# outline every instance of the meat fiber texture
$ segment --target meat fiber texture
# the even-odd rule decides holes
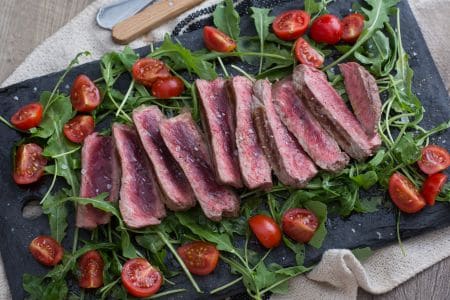
[[[146,226],[159,224],[161,219],[165,217],[166,213],[163,201],[163,196],[156,181],[151,164],[143,147],[139,139],[138,133],[134,127],[122,124],[116,123],[112,126],[114,140],[119,154],[122,170],[122,175],[119,206],[121,214],[128,227],[135,228],[141,228]]]
[[[195,206],[196,202],[193,192],[186,177],[178,164],[172,156],[169,150],[164,143],[159,130],[159,123],[166,118],[157,106],[153,106],[143,107],[145,106],[133,110],[133,120],[138,132],[140,139],[149,158],[152,164],[159,184],[165,196],[165,203],[168,208],[174,211],[183,211]]]
[[[84,142],[81,155],[82,163],[80,197],[91,198],[95,197],[103,193],[109,193],[108,200],[113,202],[117,201],[119,195],[120,179],[120,168],[116,151],[112,137],[102,136],[97,133],[93,133],[87,137]],[[76,212],[76,226],[80,228],[91,229],[95,229],[98,225],[107,224],[110,220],[110,214],[104,212],[93,207],[91,204],[86,205],[78,205]]]
[[[208,152],[207,147],[200,131],[189,112],[185,112],[173,118],[163,120],[160,124],[160,131],[164,141],[172,155],[178,163],[184,172],[206,217],[214,221],[219,221],[224,217],[234,217],[239,215],[239,199],[232,189],[222,185],[218,184],[215,180],[213,167]]]

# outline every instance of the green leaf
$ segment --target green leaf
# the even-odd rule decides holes
[[[375,156],[369,161],[369,165],[373,167],[376,167],[380,165],[383,161],[386,153],[384,149],[380,150],[379,150]]]
[[[366,191],[378,182],[378,177],[376,172],[374,171],[368,171],[368,172],[354,176],[350,177],[358,186],[363,187]]]
[[[284,236],[283,235],[283,240],[286,246],[290,249],[295,253],[296,264],[298,265],[302,265],[304,264],[305,254],[305,245],[300,243],[294,243],[290,240]]]
[[[401,162],[410,165],[410,164],[414,164],[420,157],[420,149],[415,142],[411,134],[407,133],[408,134],[404,134],[394,149],[394,153],[399,157],[400,157]]]
[[[123,51],[117,53],[117,55],[119,59],[125,67],[130,73],[135,62],[139,59],[139,55],[136,53],[135,53],[133,49],[128,46],[126,46],[123,50]]]
[[[160,239],[158,235],[154,234],[145,234],[147,235],[136,236],[136,240],[138,244],[144,248],[149,250],[153,253],[157,253],[163,249],[165,245],[163,241]]]
[[[61,191],[54,195],[49,195],[43,203],[43,212],[48,215],[51,235],[54,239],[61,243],[65,236],[65,232],[68,225],[67,221],[68,211],[63,199],[68,196]]]
[[[251,7],[252,12],[251,16],[254,21],[255,27],[258,34],[260,45],[260,53],[265,53],[265,42],[269,34],[269,28],[275,17],[269,16],[270,9],[259,8]],[[259,73],[261,73],[263,68],[264,57],[261,56],[260,60],[260,64]]]
[[[365,247],[363,248],[357,248],[352,250],[352,252],[355,256],[356,258],[362,262],[363,262],[373,255],[373,252],[370,247]]]
[[[215,26],[220,30],[230,36],[235,41],[239,39],[240,31],[240,17],[238,13],[234,8],[232,0],[225,0],[222,4],[217,6],[213,14],[214,22]]]
[[[304,202],[305,209],[306,208],[314,213],[319,220],[320,221],[319,226],[314,235],[312,239],[310,240],[309,245],[310,245],[318,249],[321,247],[327,233],[327,230],[325,225],[327,218],[327,207],[324,203],[316,201],[309,201],[305,203]]]
[[[355,211],[363,213],[372,213],[378,211],[378,207],[380,206],[382,201],[382,197],[372,197],[370,198],[364,198],[359,201],[360,202],[355,203]]]

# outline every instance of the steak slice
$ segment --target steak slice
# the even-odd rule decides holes
[[[87,198],[92,198],[106,192],[109,193],[108,200],[113,202],[118,201],[120,181],[120,168],[116,151],[112,137],[101,136],[97,132],[86,137],[83,146],[81,156],[82,163],[80,197]],[[91,229],[95,229],[98,225],[110,223],[110,214],[95,208],[89,204],[87,205],[78,205],[76,215],[76,226],[80,228]]]
[[[239,211],[239,200],[236,194],[230,188],[220,185],[215,181],[214,174],[206,145],[199,130],[190,113],[186,112],[179,115],[173,118],[161,121],[160,126],[160,131],[164,141],[173,156],[185,173],[192,188],[203,211],[208,218],[215,221],[220,221],[223,216],[233,217],[238,215]]]
[[[318,166],[325,170],[333,172],[339,172],[348,164],[349,158],[345,153],[341,151],[335,140],[324,130],[316,119],[306,107],[301,99],[297,95],[292,82],[290,79],[285,79],[276,85],[276,89],[274,89],[273,99],[276,110],[282,121],[288,129],[296,138],[303,149]]]
[[[194,206],[196,202],[193,192],[186,177],[178,164],[172,156],[170,152],[166,147],[159,131],[159,124],[165,117],[161,111],[157,106],[139,107],[133,111],[133,119],[142,143],[153,166],[159,185],[165,196],[165,203],[168,208],[174,211],[179,211],[186,210]]]
[[[213,81],[196,80],[196,86],[199,93],[202,110],[202,122],[208,138],[208,143],[212,159],[215,166],[216,176],[219,183],[233,186],[237,188],[243,187],[240,173],[235,141],[234,114],[232,105],[228,98],[226,87],[226,80],[219,78]]]
[[[155,225],[160,223],[160,219],[164,218],[166,214],[163,202],[163,196],[159,189],[149,160],[143,147],[142,146],[135,128],[124,124],[115,123],[112,128],[114,138],[121,162],[122,172],[122,178],[120,194],[119,208],[125,223],[132,228],[140,228],[151,225]]]
[[[317,170],[314,164],[301,148],[296,140],[289,132],[278,116],[273,103],[271,83],[267,80],[258,80],[254,85],[253,89],[256,100],[253,107],[253,116],[257,131],[259,140],[263,146],[264,151],[271,164],[273,170],[281,182],[285,185],[302,188],[317,174]],[[277,84],[282,87],[282,82]],[[274,86],[274,91],[279,87]]]
[[[247,78],[240,76],[235,76],[228,83],[228,88],[230,97],[233,101],[235,109],[236,123],[236,141],[238,152],[239,163],[243,181],[248,189],[256,189],[260,188],[264,190],[270,190],[273,185],[272,183],[271,168],[267,159],[264,154],[262,147],[258,144],[258,138],[252,118],[252,105],[253,101],[252,94],[252,82]]]
[[[343,150],[347,152],[350,156],[358,160],[362,160],[372,155],[373,151],[375,147],[371,144],[370,140],[355,117],[346,105],[344,101],[341,97],[328,81],[325,73],[315,68],[304,65],[298,65],[294,71],[293,78],[295,89],[301,94],[305,104],[325,129],[332,135]]]

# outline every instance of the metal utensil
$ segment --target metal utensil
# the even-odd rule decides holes
[[[123,0],[110,5],[100,8],[97,14],[96,19],[98,25],[103,28],[112,30],[113,26],[126,19],[134,15],[155,1],[156,0]]]

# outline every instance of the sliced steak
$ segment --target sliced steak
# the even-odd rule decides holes
[[[273,99],[276,110],[282,121],[288,129],[296,138],[303,149],[318,166],[325,170],[333,172],[339,172],[348,164],[349,158],[345,153],[341,151],[336,141],[325,130],[307,108],[304,104],[302,99],[297,95],[292,82],[289,78],[277,83],[273,93]]]
[[[205,142],[199,129],[192,118],[191,114],[186,112],[179,115],[173,118],[161,121],[160,126],[160,131],[164,141],[173,156],[185,173],[192,188],[206,216],[210,219],[216,221],[220,221],[223,216],[237,216],[239,212],[239,201],[237,196],[230,188],[218,184],[215,180],[211,162]]]
[[[267,80],[259,80],[254,85],[253,89],[256,100],[253,107],[253,117],[257,130],[259,139],[266,155],[269,160],[276,175],[283,184],[299,188],[303,187],[317,174],[317,170],[314,164],[301,148],[301,147],[282,122],[276,111],[273,103],[271,83]],[[282,87],[282,82],[277,84]],[[276,90],[277,86],[273,88]]]
[[[207,134],[211,157],[215,166],[216,175],[219,183],[233,186],[237,188],[243,187],[240,173],[235,141],[234,114],[232,105],[228,98],[226,87],[226,80],[219,78],[213,81],[196,80],[196,86],[199,93],[201,105],[202,119],[203,126]]]
[[[125,223],[132,228],[141,228],[146,226],[159,224],[161,220],[166,214],[163,202],[163,196],[160,191],[153,172],[151,164],[143,147],[140,142],[138,134],[134,127],[122,124],[115,123],[112,128],[114,138],[121,163],[122,171],[122,176],[120,194],[119,208]]]
[[[120,179],[120,168],[116,151],[112,137],[101,136],[97,132],[87,136],[84,142],[81,155],[82,163],[80,197],[87,198],[92,198],[104,193],[109,193],[108,200],[113,202],[117,201],[119,195]],[[99,225],[109,223],[111,215],[95,208],[90,205],[77,205],[76,226],[80,228],[93,229]]]
[[[165,203],[168,208],[175,211],[186,210],[196,205],[196,201],[192,190],[186,177],[178,164],[172,156],[170,152],[166,147],[159,131],[159,124],[165,118],[158,106],[139,107],[133,111],[133,119],[142,143],[152,164],[159,184],[165,196]]]

